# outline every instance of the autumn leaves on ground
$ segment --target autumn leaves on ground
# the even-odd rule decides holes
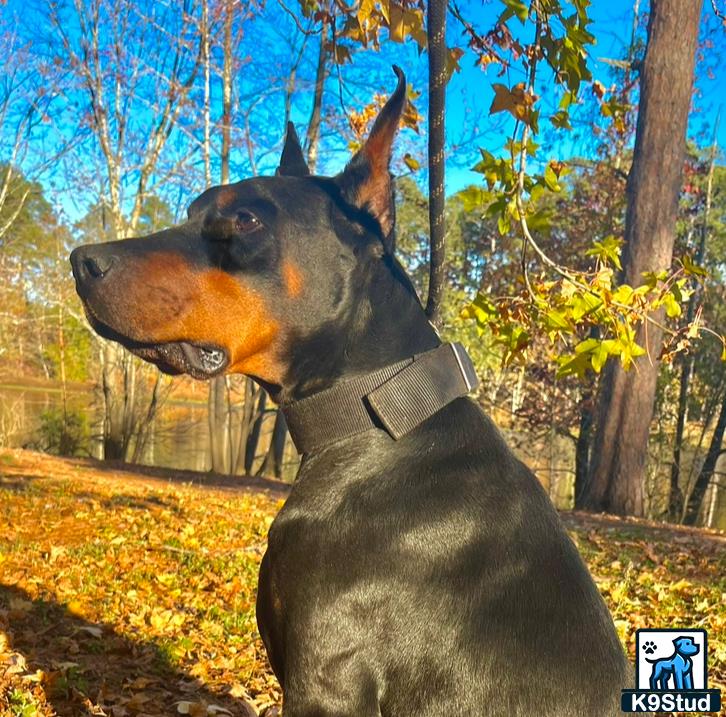
[[[0,714],[27,717],[34,715],[241,715],[274,714],[280,701],[279,687],[270,671],[255,624],[254,611],[257,569],[264,550],[267,530],[286,493],[284,487],[262,481],[204,484],[205,476],[150,469],[143,473],[88,461],[56,459],[27,451],[0,451]],[[712,532],[581,515],[565,515],[567,523],[615,617],[622,638],[632,655],[634,629],[641,627],[705,627],[709,632],[710,686],[726,687],[726,537]]]

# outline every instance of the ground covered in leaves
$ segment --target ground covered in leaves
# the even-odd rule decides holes
[[[104,465],[90,461],[62,460],[24,451],[0,451],[0,715],[107,715],[115,717],[150,715],[242,715],[275,714],[280,700],[279,688],[271,673],[254,623],[256,577],[270,522],[285,498],[285,487],[270,481],[213,479],[198,475]],[[726,537],[717,533],[575,514],[563,516],[614,615],[622,640],[632,654],[634,630],[640,627],[706,627],[709,632],[710,687],[726,688]]]

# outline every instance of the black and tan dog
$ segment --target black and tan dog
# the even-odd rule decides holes
[[[399,84],[375,123],[367,141],[341,174],[332,178],[309,176],[298,141],[290,127],[277,175],[209,189],[190,205],[187,223],[152,236],[78,248],[71,257],[77,287],[93,329],[167,371],[206,378],[225,372],[249,374],[285,408],[303,461],[289,497],[272,526],[259,582],[258,623],[274,670],[283,688],[285,717],[519,716],[596,717],[619,714],[619,691],[629,680],[629,671],[608,611],[548,498],[530,471],[513,456],[490,421],[469,397],[465,354],[441,344],[394,252],[394,203],[389,167],[392,143],[405,101],[405,80],[398,69]]]

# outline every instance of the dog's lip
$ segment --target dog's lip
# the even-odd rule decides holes
[[[225,350],[215,345],[203,343],[203,344],[182,341],[178,342],[185,357],[190,367],[199,372],[208,376],[212,376],[216,375],[226,368],[229,360]]]
[[[211,378],[222,373],[229,364],[229,354],[225,348],[210,342],[201,342],[184,338],[165,342],[141,341],[131,337],[117,330],[98,318],[90,306],[84,302],[87,316],[92,327],[101,337],[117,342],[139,357],[157,366],[162,372],[172,375],[187,374],[194,378],[202,380]]]

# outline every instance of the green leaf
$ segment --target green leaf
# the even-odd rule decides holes
[[[503,214],[499,216],[497,221],[497,225],[500,235],[505,235],[510,232],[511,228],[511,223],[509,214]]]
[[[520,0],[501,0],[503,3],[520,21],[523,25],[527,21],[529,13],[528,7]]]
[[[571,325],[567,318],[565,312],[552,309],[544,313],[544,322],[546,327],[557,330],[571,330]]]
[[[601,370],[607,359],[608,355],[607,350],[600,344],[597,349],[592,352],[591,359],[591,364],[593,369],[596,373],[600,373]]]
[[[485,216],[489,218],[500,215],[504,214],[506,209],[507,201],[506,196],[501,195],[490,204],[485,211]]]
[[[643,272],[642,275],[645,281],[648,288],[653,289],[657,286],[659,281],[664,281],[667,279],[668,273],[667,271],[653,272]]]
[[[551,223],[549,211],[545,210],[538,210],[527,216],[527,223],[530,230],[542,234],[546,234],[550,232],[551,228]]]
[[[635,342],[635,330],[631,324],[621,324],[618,329],[618,338],[613,341],[613,349],[611,353],[619,356],[622,366],[626,371],[633,363],[634,358],[645,354],[646,350]]]
[[[590,365],[590,355],[586,352],[579,354],[569,354],[557,358],[558,368],[556,374],[557,379],[570,375],[574,375],[583,379]]]
[[[578,322],[583,318],[596,311],[603,306],[603,300],[589,292],[575,293],[570,300],[571,310],[573,319]]]
[[[547,186],[551,191],[556,192],[561,191],[561,187],[558,182],[558,178],[554,170],[549,163],[545,169],[544,175],[544,179]]]
[[[474,184],[458,192],[458,196],[462,203],[462,206],[465,212],[481,211],[490,197],[489,193]]]
[[[684,270],[687,274],[704,277],[708,277],[708,271],[702,267],[696,264],[688,254],[686,254],[681,257],[680,262],[682,265]]]
[[[566,110],[559,110],[549,118],[552,125],[556,128],[561,129],[571,130],[572,128],[570,121],[569,114]]]
[[[570,91],[565,91],[559,105],[559,109],[565,111],[569,110],[570,106],[577,100],[577,94]]]
[[[486,295],[480,292],[473,302],[463,308],[460,313],[460,317],[464,319],[474,319],[480,328],[484,328],[493,320],[497,318],[498,314],[497,308],[489,299]]]
[[[610,235],[601,240],[593,242],[594,248],[590,249],[584,253],[588,256],[596,256],[603,264],[607,265],[612,263],[617,269],[622,269],[620,258],[620,253],[623,240]]]
[[[624,305],[630,305],[634,294],[633,288],[627,284],[621,284],[612,295],[612,301]]]

